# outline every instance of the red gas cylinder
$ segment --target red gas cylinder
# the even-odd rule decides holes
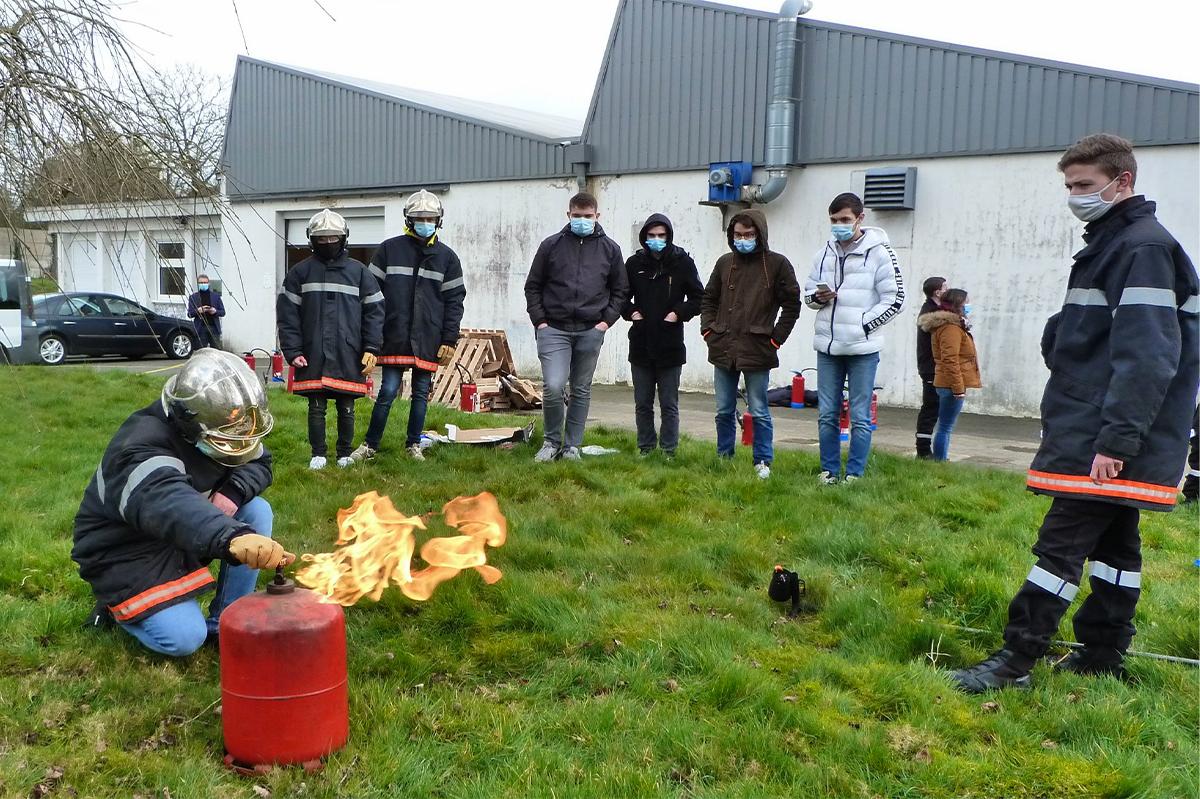
[[[274,764],[301,764],[308,769],[320,768],[320,759],[345,745],[348,737],[348,704],[345,625],[341,606],[321,603],[312,592],[298,587],[278,573],[265,592],[252,593],[231,604],[220,616],[220,655],[222,698],[222,719],[227,765],[240,770],[261,770]]]
[[[791,385],[790,407],[794,408],[801,408],[805,407],[804,403],[805,381],[803,373],[798,371],[794,373]]]
[[[245,352],[243,355],[243,359],[252,371],[256,371],[256,358],[254,354],[250,352]]]
[[[750,412],[746,411],[742,417],[742,434],[741,441],[744,446],[752,446],[754,437],[753,430],[753,418]]]
[[[844,399],[842,405],[839,423],[840,431],[840,439],[843,441],[848,441],[850,436],[850,419],[849,404],[848,400]]]
[[[460,410],[467,412],[478,412],[479,408],[479,401],[477,384],[463,382],[460,386]]]
[[[285,364],[283,355],[279,350],[275,350],[271,356],[271,365],[272,379],[277,382],[282,382],[284,378],[283,373]]]

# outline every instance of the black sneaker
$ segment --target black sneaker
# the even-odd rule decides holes
[[[1035,659],[1002,648],[977,665],[952,672],[951,677],[961,691],[971,694],[976,694],[995,689],[1008,688],[1027,689],[1030,685],[1030,675]]]
[[[104,605],[98,602],[93,609],[84,625],[84,629],[106,629],[115,626],[115,621],[110,610]]]
[[[1112,647],[1086,646],[1074,650],[1053,665],[1053,670],[1057,672],[1070,672],[1081,675],[1110,676],[1125,680],[1127,676],[1123,662],[1123,654]]]

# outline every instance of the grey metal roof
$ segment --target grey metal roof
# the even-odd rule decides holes
[[[800,18],[796,84],[798,106],[796,162],[809,163],[1060,150],[1091,131],[1117,132],[1140,146],[1200,142],[1200,94],[1196,85],[808,20]],[[597,174],[701,168],[713,161],[742,160],[763,163],[765,106],[770,92],[775,15],[697,0],[621,0],[584,130],[584,142],[592,148],[590,171]]]
[[[543,131],[561,130],[563,119],[501,109],[497,106],[295,68],[239,56],[235,71],[222,159],[228,195],[239,199],[384,190],[477,181],[566,176],[570,171],[562,139],[515,126],[525,124]]]

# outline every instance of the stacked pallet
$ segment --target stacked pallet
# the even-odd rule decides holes
[[[534,384],[516,375],[514,363],[505,332],[497,329],[463,329],[461,333],[454,354],[448,364],[438,369],[429,401],[451,407],[458,407],[461,387],[464,382],[474,382],[477,386],[480,411],[533,409],[541,406],[541,393]]]

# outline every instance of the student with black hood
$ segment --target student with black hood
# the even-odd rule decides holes
[[[622,317],[632,322],[629,334],[629,359],[633,379],[638,447],[641,455],[648,455],[659,447],[668,458],[674,457],[679,437],[678,392],[682,367],[686,360],[683,330],[685,324],[699,313],[703,287],[694,261],[687,251],[673,243],[673,225],[665,214],[655,213],[648,218],[638,234],[643,248],[636,251],[625,263],[631,294],[622,307]],[[655,431],[654,403],[657,392],[661,417],[661,431]]]

